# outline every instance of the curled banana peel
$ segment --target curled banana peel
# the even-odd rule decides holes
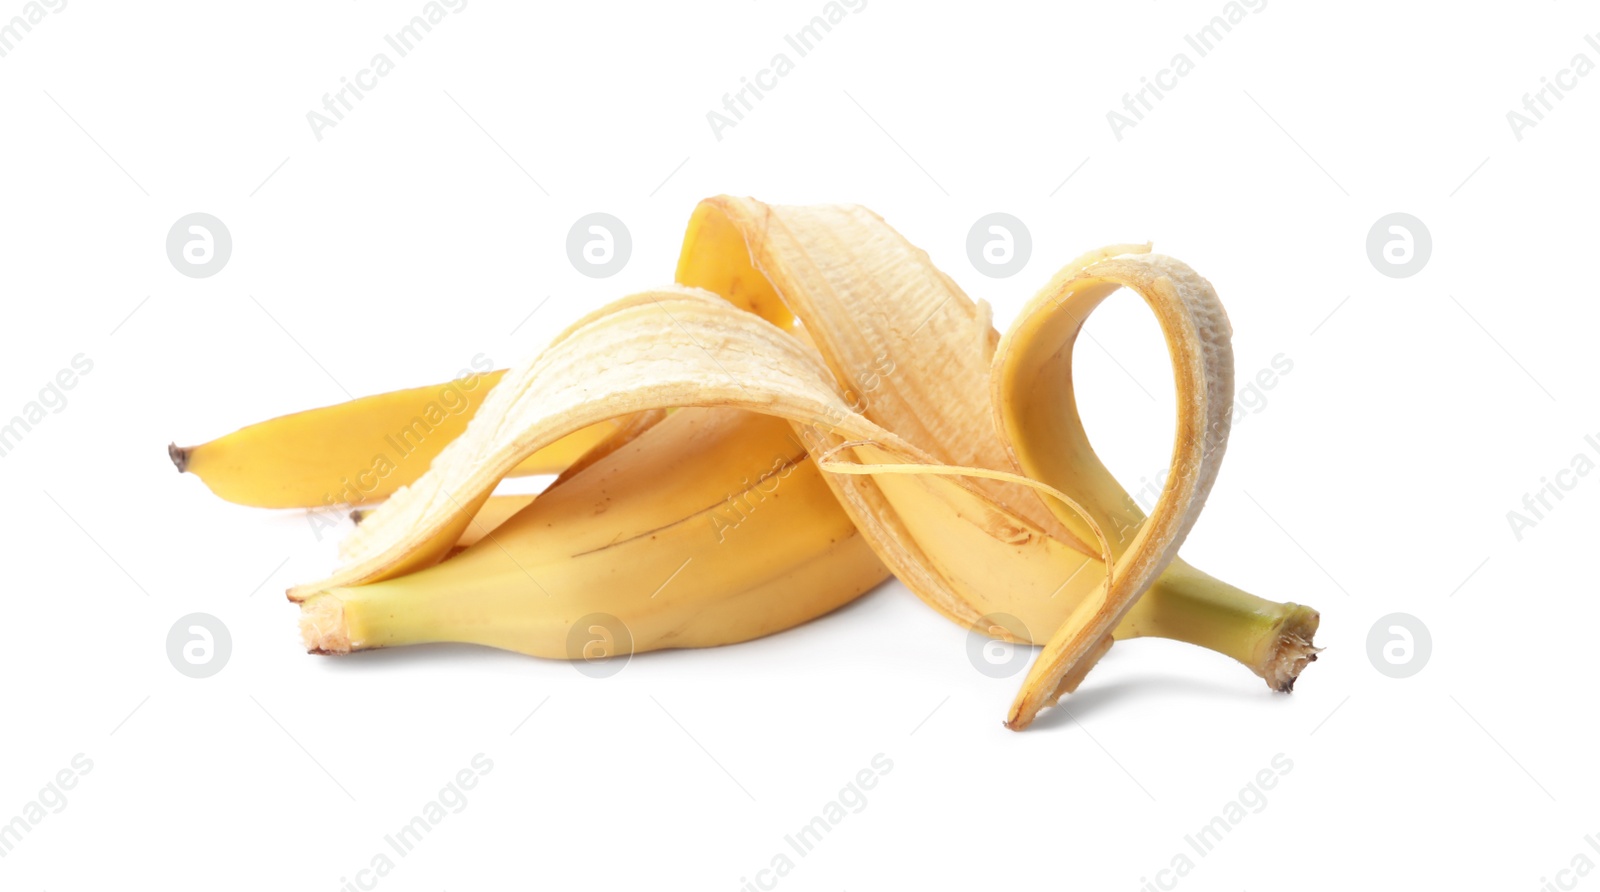
[[[861,208],[769,208],[752,201],[722,198],[702,203],[691,223],[678,280],[730,295],[777,324],[795,317],[840,381],[860,381],[862,369],[892,368],[859,406],[865,416],[929,452],[935,461],[918,469],[870,446],[853,446],[859,466],[829,458],[824,470],[872,475],[893,511],[885,512],[868,497],[840,499],[886,564],[920,597],[956,620],[972,623],[1005,608],[1017,609],[1058,598],[1074,607],[1058,622],[1022,623],[1051,633],[1008,715],[1007,725],[1018,730],[1080,682],[1140,597],[1174,560],[1214,481],[1226,443],[1232,409],[1231,327],[1212,286],[1182,262],[1149,253],[1149,246],[1121,245],[1084,255],[1054,276],[997,345],[986,306],[973,301],[879,218]],[[1072,347],[1088,313],[1120,287],[1139,293],[1156,315],[1173,361],[1178,408],[1176,441],[1165,488],[1147,519],[1094,453],[1078,415],[1072,389]],[[1273,687],[1286,690],[1314,651],[1308,648],[1316,614],[1300,611],[1265,673]],[[999,553],[992,547],[1030,520],[1037,528],[1026,535],[1055,538],[1083,556],[1045,548],[1043,554]],[[942,497],[975,499],[998,523],[974,530],[961,511],[939,510]],[[967,473],[968,492],[951,492],[952,473]],[[1099,573],[1077,572],[1098,556]],[[1023,588],[1006,602],[997,588]],[[737,262],[741,249],[747,250],[752,270]],[[789,313],[771,310],[774,294]]]
[[[1053,482],[1079,493],[1084,503],[1069,513],[1050,503],[1058,518],[1071,528],[1082,517],[1098,530],[1115,529],[1105,579],[1083,599],[1044,645],[1007,716],[1008,727],[1025,728],[1039,711],[1073,689],[1107,646],[1111,633],[1148,587],[1176,559],[1178,548],[1196,521],[1219,470],[1232,416],[1233,366],[1228,319],[1211,285],[1181,262],[1148,253],[1148,246],[1136,253],[1112,249],[1080,259],[1057,276],[1025,309],[1020,320],[1002,340],[991,380],[996,423],[1022,471],[1033,479]],[[1143,297],[1158,319],[1172,360],[1177,394],[1176,436],[1166,485],[1148,517],[1143,517],[1091,448],[1071,393],[1072,348],[1087,316],[1109,295],[1123,286]],[[1065,382],[1058,390],[1038,386],[1051,381]]]
[[[851,567],[848,579],[813,606],[772,621],[755,621],[748,592],[782,584],[751,570],[715,605],[687,596],[627,600],[644,629],[631,650],[743,640],[816,615],[866,590],[885,567],[942,615],[1010,641],[1044,644],[1006,718],[1018,731],[1079,683],[1114,638],[1159,635],[1192,641],[1233,656],[1283,691],[1314,656],[1315,610],[1256,598],[1187,566],[1175,556],[1210,491],[1227,441],[1233,388],[1229,322],[1210,284],[1179,261],[1128,244],[1085,255],[1058,273],[1001,339],[984,303],[972,301],[918,250],[870,211],[850,206],[777,207],[723,196],[701,203],[690,220],[675,286],[628,296],[578,321],[532,360],[507,370],[461,433],[438,451],[426,472],[392,494],[342,545],[340,566],[328,578],[289,590],[303,604],[302,631],[312,650],[332,652],[424,640],[471,640],[549,656],[584,600],[541,609],[531,591],[513,592],[511,563],[543,589],[510,545],[555,529],[537,498],[493,531],[477,520],[500,480],[586,431],[607,431],[591,457],[576,458],[550,495],[578,492],[622,468],[629,451],[699,417],[781,419],[849,521],[792,559],[818,585],[831,561]],[[1092,309],[1121,287],[1139,294],[1157,316],[1173,361],[1179,416],[1170,472],[1162,494],[1146,518],[1089,445],[1073,399],[1071,361],[1075,338]],[[740,621],[708,638],[693,633],[695,611]],[[813,501],[798,518],[822,531],[829,508]],[[394,604],[423,605],[412,618],[384,626]],[[448,576],[469,571],[500,583],[474,588]],[[518,623],[486,620],[500,607],[520,613]],[[473,570],[497,550],[512,560]],[[467,539],[477,543],[441,563]],[[546,589],[552,603],[569,596]]]

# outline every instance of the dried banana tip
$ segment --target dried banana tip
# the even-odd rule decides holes
[[[352,649],[348,629],[345,622],[342,602],[336,597],[325,595],[301,602],[301,613],[299,625],[302,640],[308,652],[319,654],[348,654]]]
[[[1297,605],[1292,605],[1296,610],[1281,626],[1271,654],[1261,668],[1261,674],[1273,691],[1286,693],[1291,692],[1299,675],[1310,662],[1316,661],[1317,655],[1323,649],[1313,645],[1312,641],[1320,621],[1320,616],[1315,610]]]
[[[175,443],[169,443],[168,450],[168,454],[170,459],[178,471],[181,473],[186,471],[190,453],[190,449],[185,447],[177,447]]]

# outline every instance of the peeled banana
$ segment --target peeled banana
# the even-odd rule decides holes
[[[838,607],[893,573],[923,600],[954,621],[1015,642],[1045,644],[1006,719],[1016,730],[1077,685],[1113,639],[1158,634],[1230,654],[1283,691],[1314,656],[1315,610],[1257,599],[1176,559],[1216,475],[1231,420],[1232,366],[1228,321],[1210,285],[1183,264],[1137,245],[1114,246],[1069,263],[1034,299],[1003,338],[991,327],[987,305],[973,301],[881,219],[859,207],[774,207],[724,196],[701,203],[690,222],[674,288],[629,295],[577,322],[532,360],[502,372],[429,456],[425,473],[391,473],[382,503],[341,546],[341,564],[327,579],[291,588],[309,649],[330,653],[427,641],[468,641],[547,657],[587,658],[573,628],[596,613],[621,621],[620,652],[733,643],[790,627]],[[1090,448],[1072,397],[1071,348],[1087,314],[1121,287],[1141,295],[1157,315],[1173,359],[1180,414],[1171,474],[1147,517]],[[226,498],[260,505],[316,504],[375,432],[389,429],[431,390],[425,387],[269,421],[173,457]],[[533,468],[562,476],[525,505],[492,495],[500,479]]]

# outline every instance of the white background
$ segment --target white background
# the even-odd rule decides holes
[[[0,461],[6,616],[0,636],[0,822],[17,815],[80,752],[94,768],[0,863],[3,889],[100,889],[157,876],[163,888],[339,889],[478,752],[494,761],[464,809],[443,822],[378,888],[741,888],[879,752],[894,768],[778,888],[1141,888],[1182,851],[1196,860],[1183,889],[1542,888],[1600,833],[1590,687],[1600,475],[1587,476],[1519,542],[1505,516],[1600,433],[1595,395],[1596,75],[1589,75],[1518,141],[1505,115],[1588,46],[1600,18],[1580,4],[1267,3],[1203,59],[1183,42],[1225,7],[1221,0],[966,6],[874,0],[847,17],[720,141],[705,119],[824,5],[818,1],[522,5],[475,0],[447,19],[320,142],[306,121],[423,3],[115,4],[72,0],[0,59],[0,264],[4,312],[0,417],[15,414],[78,353],[94,362],[69,399]],[[287,411],[450,377],[481,352],[503,366],[531,353],[569,321],[619,295],[670,281],[683,226],[696,200],[725,191],[782,203],[857,202],[878,210],[1005,323],[1061,263],[1104,243],[1150,239],[1212,280],[1230,312],[1240,383],[1283,353],[1294,367],[1236,427],[1220,479],[1183,555],[1251,591],[1320,608],[1325,653],[1286,697],[1220,656],[1162,640],[1119,645],[1060,712],[1020,735],[1000,724],[1020,678],[988,679],[968,664],[965,636],[894,582],[808,627],[731,648],[645,655],[603,681],[559,663],[464,647],[432,647],[332,660],[302,654],[284,587],[328,570],[332,540],[316,541],[302,513],[239,509],[173,472],[163,451]],[[1170,371],[1152,317],[1125,295],[1095,315],[1078,373],[1092,437],[1129,489],[1166,465],[1172,413]],[[179,276],[163,252],[168,227],[194,210],[222,218],[235,240],[230,264],[211,279]],[[1010,279],[984,278],[966,258],[967,228],[991,210],[1017,215],[1033,232],[1031,263]],[[233,632],[231,662],[205,681],[174,672],[164,649],[169,626],[194,610],[217,615]],[[635,248],[621,275],[593,281],[567,262],[566,229],[594,210],[625,220]],[[1379,275],[1364,248],[1372,222],[1395,210],[1417,215],[1433,233],[1432,260],[1407,280]],[[1385,678],[1367,658],[1368,629],[1399,610],[1432,630],[1432,658],[1414,678]],[[1294,767],[1208,857],[1184,844],[1281,752]],[[1119,141],[1105,116],[1180,51],[1196,68]]]

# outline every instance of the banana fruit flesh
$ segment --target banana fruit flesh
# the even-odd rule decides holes
[[[308,648],[331,653],[426,641],[469,641],[548,657],[588,658],[572,646],[575,624],[596,612],[618,619],[627,633],[620,652],[738,642],[802,623],[856,597],[892,572],[923,600],[950,619],[1007,640],[1045,645],[1006,720],[1016,730],[1076,686],[1114,639],[1151,635],[1189,641],[1232,656],[1283,691],[1314,656],[1315,610],[1260,599],[1194,569],[1175,555],[1204,502],[1226,442],[1232,387],[1228,321],[1208,283],[1187,267],[1138,245],[1113,246],[1070,263],[1044,288],[1003,338],[991,326],[986,305],[974,302],[883,221],[860,207],[779,208],[727,197],[703,201],[689,223],[675,288],[631,295],[581,320],[532,360],[507,371],[471,406],[476,418],[430,456],[427,472],[400,479],[341,548],[342,565],[327,579],[293,588]],[[1071,351],[1084,319],[1106,296],[1123,287],[1142,296],[1156,314],[1173,357],[1180,420],[1168,484],[1147,518],[1092,452],[1071,395]],[[292,486],[274,488],[262,438],[286,443],[310,429],[329,440],[371,438],[430,388],[402,400],[330,407],[309,427],[289,416],[257,425],[255,443],[220,440],[185,452],[189,467],[225,498],[279,506],[310,498],[341,465],[331,457],[302,461]],[[498,480],[534,466],[563,475],[538,498],[491,496]],[[197,467],[196,457],[226,448],[237,456]]]

